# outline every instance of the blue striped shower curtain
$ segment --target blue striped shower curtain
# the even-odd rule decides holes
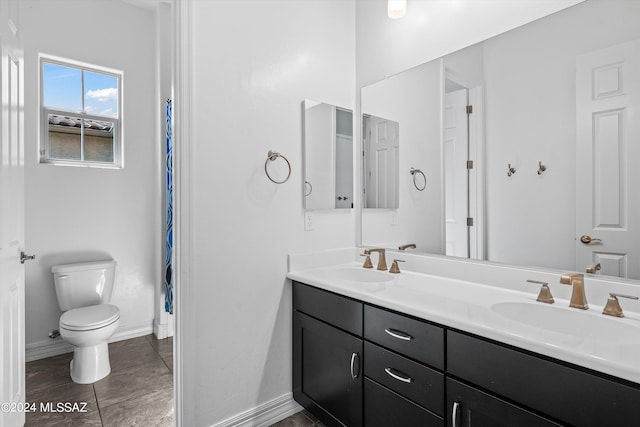
[[[166,242],[165,265],[165,311],[169,313],[173,314],[173,169],[172,154],[173,150],[172,131],[172,101],[168,98],[166,106]]]

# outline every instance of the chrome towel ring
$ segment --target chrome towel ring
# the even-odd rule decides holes
[[[415,188],[419,191],[424,191],[426,187],[427,182],[425,174],[419,169],[414,169],[416,168],[410,167],[410,172],[413,177],[413,183]],[[416,181],[416,176],[417,174],[421,174],[424,180],[424,185],[420,186],[418,184]]]
[[[267,158],[265,162],[264,169],[267,176],[269,180],[277,184],[282,184],[286,182],[289,178],[291,174],[291,165],[287,158],[279,153],[269,149]],[[282,158],[286,162],[288,169],[288,173],[285,179],[281,181],[277,181],[272,178],[268,171],[267,165],[268,165],[270,161],[275,161],[278,157]]]
[[[305,180],[305,196],[309,196],[312,193],[313,189],[312,184],[308,181]],[[307,189],[307,185],[308,187],[308,192]]]

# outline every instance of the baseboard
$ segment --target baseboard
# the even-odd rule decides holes
[[[162,339],[170,337],[173,337],[174,333],[174,316],[170,314],[165,314],[167,315],[161,317],[166,318],[166,323],[161,323],[157,318],[154,322],[154,334],[158,339]]]
[[[25,361],[28,362],[68,353],[73,351],[73,346],[64,341],[60,336],[58,338],[27,344],[25,350]],[[145,322],[135,325],[127,325],[119,327],[108,342],[115,342],[129,339],[151,334],[153,330],[152,322]]]
[[[153,333],[153,324],[152,320],[147,322],[143,322],[135,325],[130,325],[120,326],[116,332],[111,338],[108,342],[116,342],[151,334]]]
[[[29,362],[71,352],[73,351],[73,346],[62,340],[59,336],[58,338],[27,344],[25,350],[25,361]]]
[[[293,400],[293,393],[288,393],[277,398],[216,424],[211,427],[266,427],[276,423],[289,416],[302,410],[303,408]]]

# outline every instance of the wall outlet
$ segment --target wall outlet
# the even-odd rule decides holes
[[[312,214],[310,212],[306,212],[304,215],[304,227],[305,231],[313,231],[314,229],[314,223]]]

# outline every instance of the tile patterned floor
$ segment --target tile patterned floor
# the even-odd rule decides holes
[[[152,335],[141,337],[109,344],[110,359],[112,370],[110,375],[94,384],[84,385],[72,383],[69,372],[69,363],[73,357],[71,353],[26,363],[26,401],[35,403],[36,411],[27,413],[26,426],[50,427],[59,426],[170,426],[174,426],[173,373],[172,338],[158,340]],[[51,402],[55,409],[59,402],[79,403],[76,407],[66,406],[71,409],[80,409],[80,402],[86,402],[86,412],[65,412],[65,408],[59,412],[48,410],[46,405]]]

